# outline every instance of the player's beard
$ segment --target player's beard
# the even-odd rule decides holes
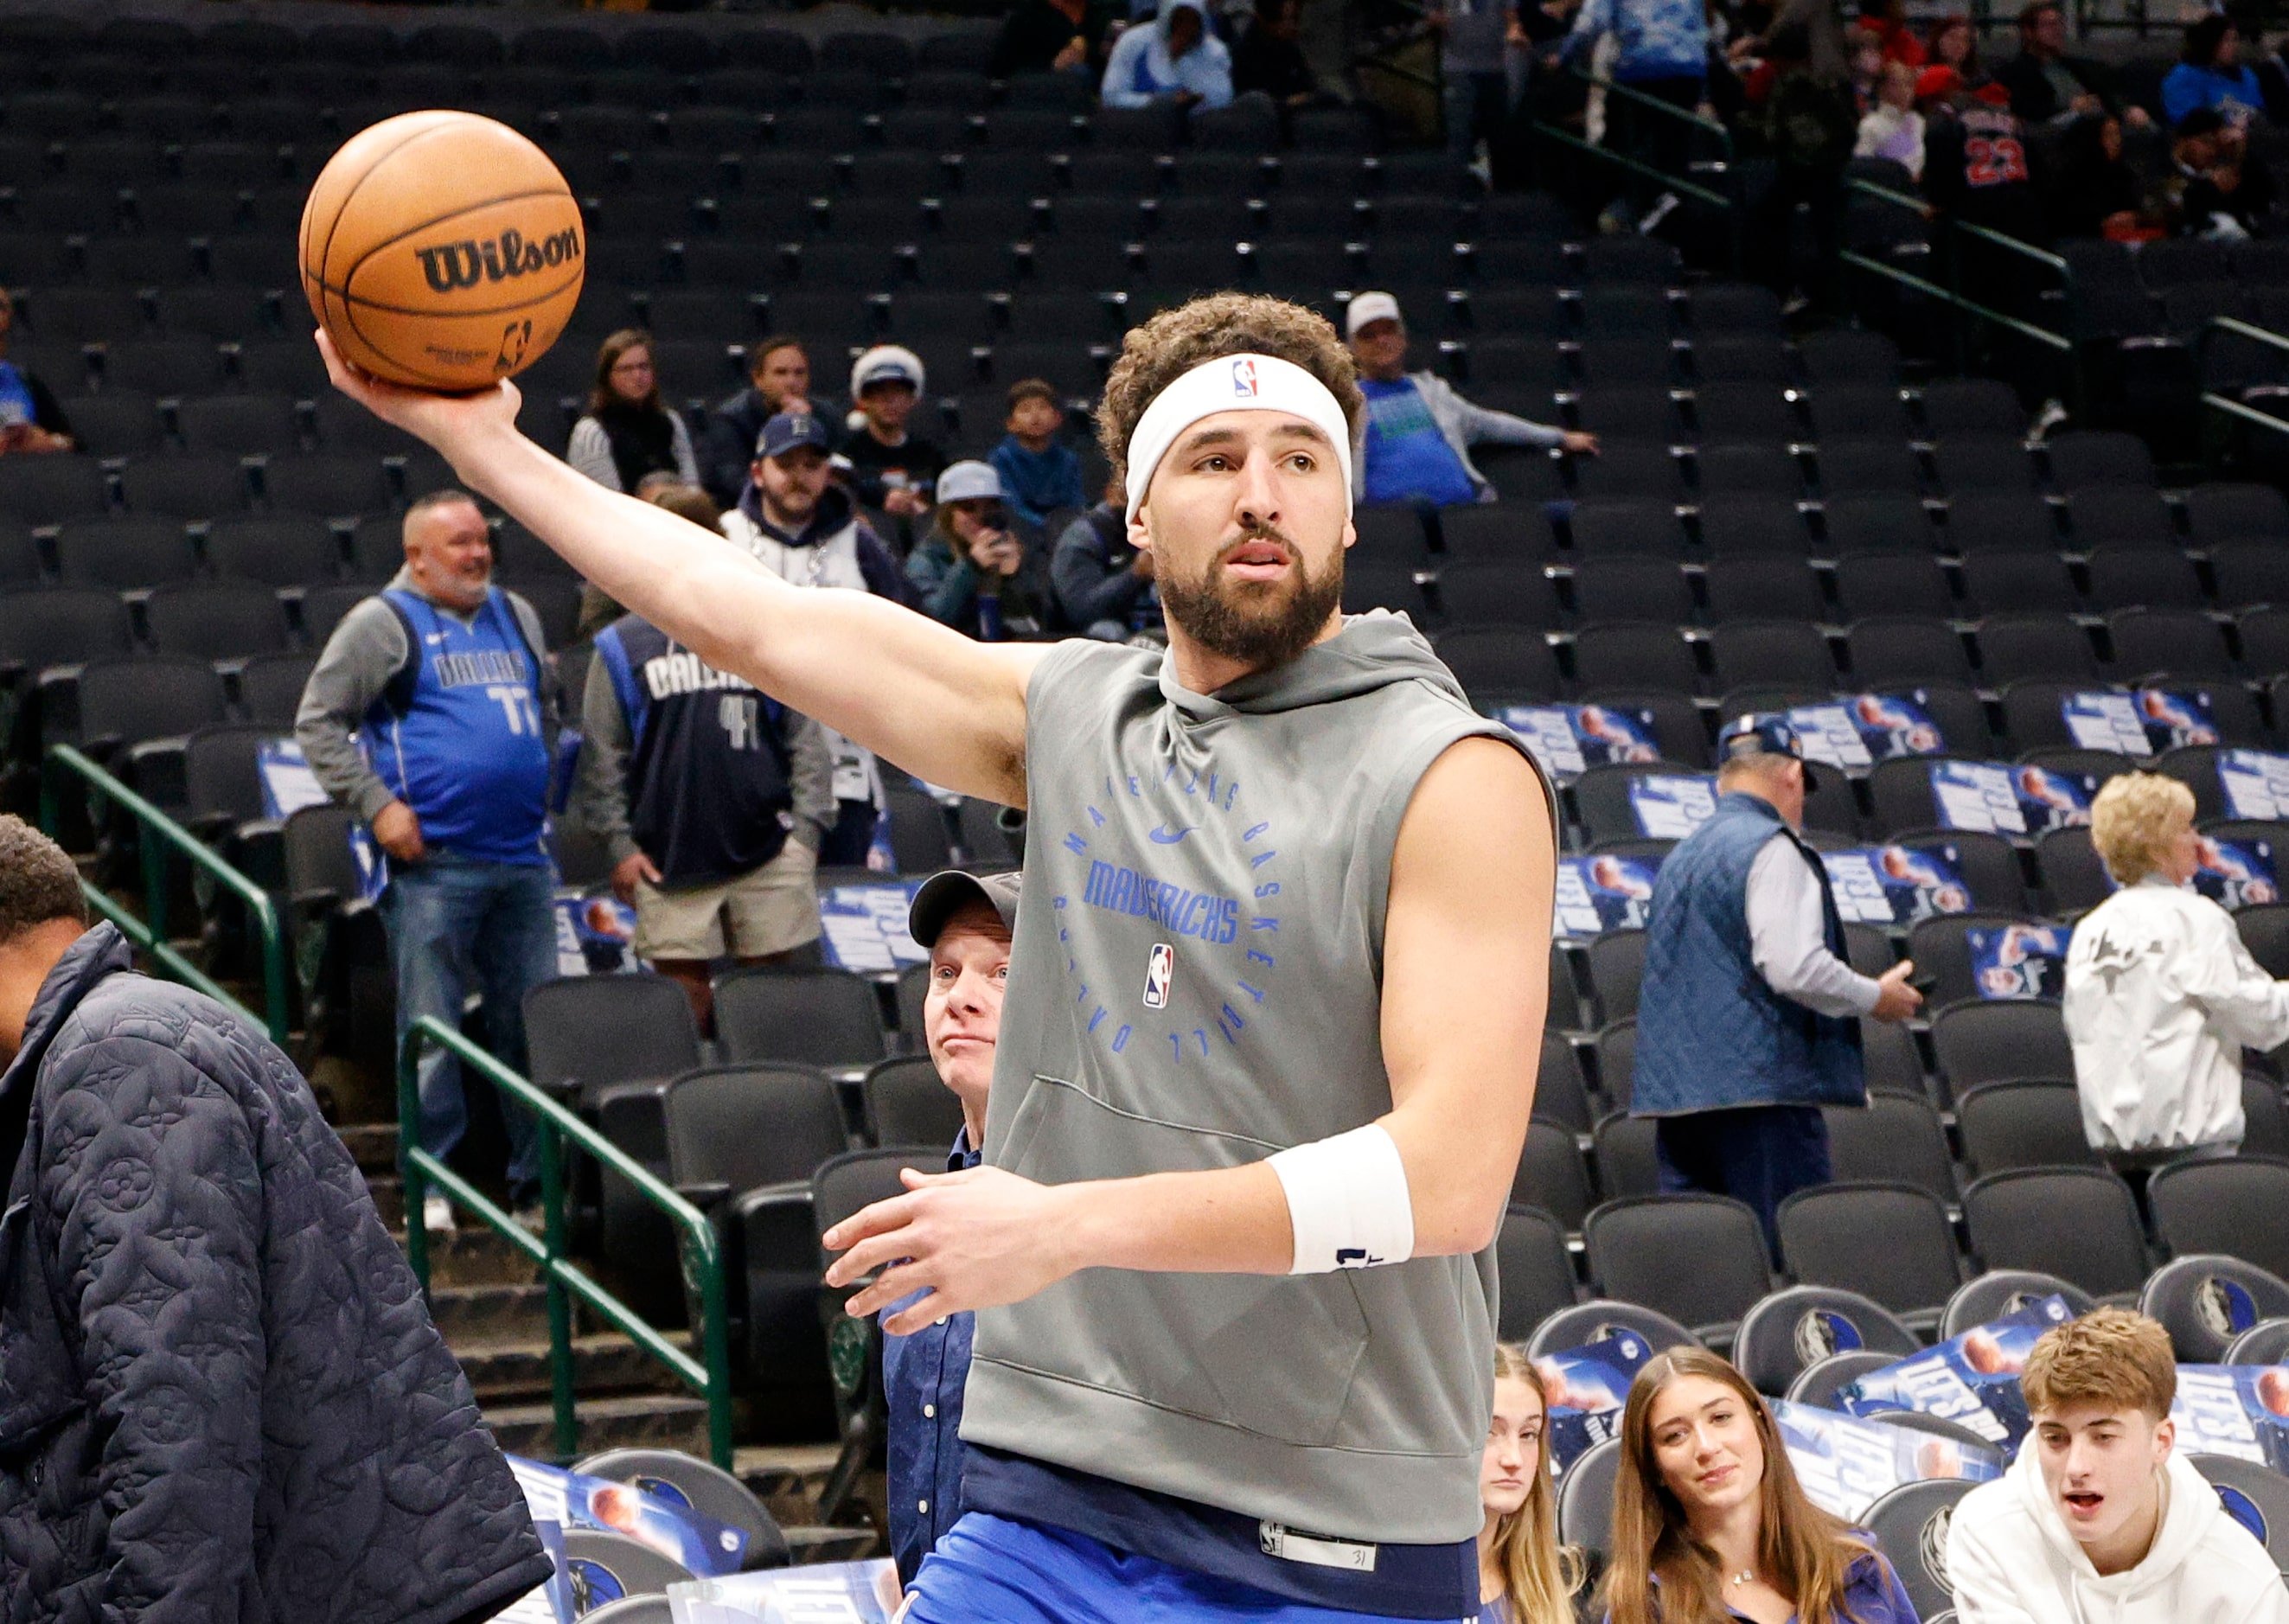
[[[1316,577],[1310,572],[1300,547],[1276,528],[1259,526],[1248,529],[1216,553],[1196,578],[1184,579],[1172,571],[1159,575],[1159,591],[1166,617],[1207,651],[1259,669],[1283,664],[1310,647],[1340,602],[1344,575],[1342,549],[1336,548],[1325,569]],[[1289,554],[1290,577],[1276,582],[1234,581],[1225,577],[1224,563],[1235,551],[1252,542],[1269,539],[1281,545]]]

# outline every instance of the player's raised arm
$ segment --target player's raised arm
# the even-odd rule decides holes
[[[867,593],[806,591],[788,585],[728,542],[663,510],[601,488],[522,436],[514,426],[519,394],[506,382],[473,396],[443,396],[380,382],[347,367],[323,330],[316,338],[336,388],[443,454],[467,487],[497,504],[607,594],[668,633],[713,666],[744,676],[773,697],[933,783],[1008,805],[1025,805],[1025,685],[1046,645],[981,644]]]

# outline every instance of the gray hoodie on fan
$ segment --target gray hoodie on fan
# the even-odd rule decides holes
[[[1105,643],[1065,642],[1040,663],[1027,693],[1028,853],[985,1142],[993,1163],[1047,1183],[1237,1166],[1373,1122],[1392,1106],[1379,1037],[1383,931],[1394,839],[1420,777],[1440,753],[1464,736],[1514,737],[1470,709],[1453,678],[1406,618],[1376,610],[1287,663],[1205,697],[1183,689],[1163,654]],[[966,1441],[1344,1540],[1432,1545],[1470,1540],[1482,1523],[1477,1481],[1489,1408],[1496,1274],[1488,1251],[1299,1278],[1087,1270],[1017,1305],[980,1311],[962,1434]]]

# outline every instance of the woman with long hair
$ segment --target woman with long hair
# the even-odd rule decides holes
[[[1704,1349],[1689,1347],[1658,1355],[1637,1374],[1624,1407],[1604,1604],[1610,1624],[1917,1624],[1918,1614],[1891,1566],[1867,1537],[1812,1504],[1799,1485],[1767,1405],[1731,1363]]]
[[[1554,1495],[1543,1446],[1548,1405],[1540,1379],[1521,1349],[1499,1343],[1495,1349],[1494,1410],[1482,1460],[1481,1498],[1486,1517],[1478,1540],[1480,1604],[1478,1624],[1572,1624],[1571,1596],[1582,1581],[1578,1558],[1558,1543]]]
[[[572,467],[609,489],[634,495],[647,474],[665,472],[682,485],[698,485],[700,478],[690,437],[681,416],[663,403],[655,370],[653,340],[642,330],[627,329],[610,334],[600,348],[594,383],[583,415],[573,427],[566,458]]]

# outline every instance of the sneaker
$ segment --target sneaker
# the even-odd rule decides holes
[[[453,1233],[457,1227],[451,1203],[444,1195],[433,1193],[425,1197],[423,1206],[423,1225],[426,1230],[435,1233]]]

